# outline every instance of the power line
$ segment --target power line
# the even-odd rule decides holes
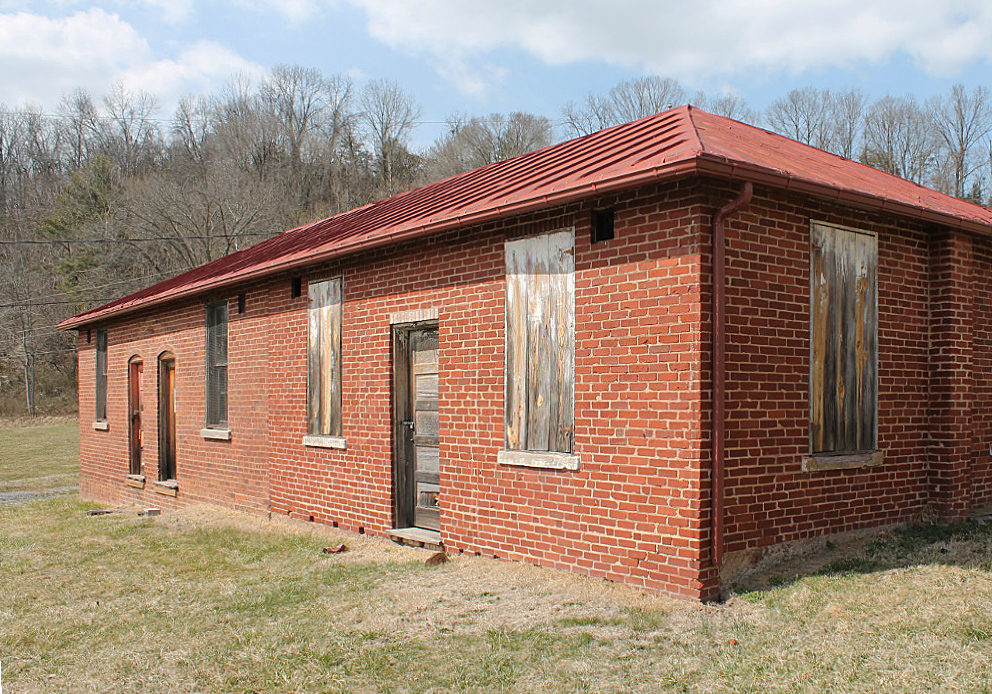
[[[76,347],[71,349],[53,350],[30,353],[28,356],[34,357],[54,354],[73,353],[77,351]],[[0,355],[0,360],[14,360],[23,361],[24,357],[15,355]]]
[[[84,120],[71,115],[65,115],[56,113],[34,112],[15,108],[7,113],[48,120],[65,121]],[[109,115],[90,114],[86,117],[87,121],[110,123],[118,123],[120,119]],[[411,121],[415,125],[451,125],[453,121],[445,120],[435,120],[417,120]],[[173,119],[147,117],[140,120],[146,123],[153,123],[167,125],[175,124]],[[479,123],[504,123],[504,120],[476,117],[471,117],[464,122],[473,121]],[[565,119],[553,119],[546,119],[554,125],[566,125],[570,122]],[[454,124],[458,124],[462,121],[456,120]]]
[[[84,299],[72,301],[29,302],[4,304],[0,304],[0,308],[25,308],[39,306],[62,305],[89,303],[106,303],[120,297],[118,297],[103,299]]]
[[[227,239],[232,240],[248,236],[258,237],[273,235],[265,232],[243,232],[234,236],[210,235],[143,237],[112,239],[79,239],[45,240],[30,239],[20,240],[0,240],[0,245],[51,245],[74,244],[104,244],[109,243],[118,244],[132,241],[139,242],[162,241],[197,240]]]

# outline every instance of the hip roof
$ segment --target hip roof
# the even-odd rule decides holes
[[[373,247],[549,207],[606,193],[689,175],[704,175],[752,182],[870,209],[878,209],[984,234],[992,234],[992,210],[938,192],[862,164],[795,141],[789,138],[690,106],[684,106],[454,176],[398,195],[284,232],[269,239],[63,321],[58,328],[75,328],[114,316]]]

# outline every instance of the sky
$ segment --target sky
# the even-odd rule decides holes
[[[166,121],[182,96],[217,91],[235,74],[257,77],[276,64],[296,64],[350,77],[359,88],[367,79],[394,79],[422,105],[422,123],[413,140],[424,146],[443,130],[445,119],[454,114],[478,115],[524,111],[558,120],[567,101],[582,102],[590,92],[604,94],[619,81],[653,74],[677,79],[690,93],[737,94],[758,112],[793,88],[809,86],[833,89],[860,88],[870,97],[914,95],[921,99],[948,93],[953,84],[992,86],[992,1],[979,0],[212,0],[0,0],[0,104],[10,107],[32,106],[54,111],[62,95],[80,86],[99,97],[116,83],[155,94],[160,105],[159,117]]]

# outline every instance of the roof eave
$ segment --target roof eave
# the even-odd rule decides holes
[[[543,195],[503,206],[496,206],[473,214],[463,215],[361,239],[303,257],[259,266],[247,272],[224,275],[200,284],[102,311],[77,315],[58,324],[58,330],[75,329],[113,317],[117,318],[138,311],[202,294],[224,287],[286,272],[357,252],[369,250],[442,232],[484,223],[578,201],[606,193],[630,189],[656,182],[693,175],[702,175],[744,181],[808,195],[862,209],[883,211],[992,237],[992,227],[950,215],[934,212],[924,207],[895,202],[887,198],[839,188],[792,176],[788,171],[770,169],[699,152],[693,158],[676,161],[633,174],[569,189],[550,195]]]

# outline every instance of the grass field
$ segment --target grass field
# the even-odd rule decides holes
[[[67,420],[54,424],[50,423],[40,426],[13,426],[8,422],[0,422],[0,493],[12,491],[37,491],[78,485],[79,439],[78,424],[73,420]]]
[[[71,496],[0,507],[0,659],[4,694],[61,692],[236,693],[391,692],[986,692],[992,689],[992,523],[920,528],[890,533],[864,543],[805,574],[783,573],[770,576],[772,587],[739,594],[722,606],[704,606],[651,596],[628,588],[528,566],[464,556],[434,568],[423,564],[429,553],[313,526],[265,520],[207,507],[195,507],[148,519],[127,508],[108,516],[86,516],[88,505]],[[346,553],[326,555],[320,549],[343,541],[349,546]],[[8,432],[0,429],[0,450],[7,451]]]

